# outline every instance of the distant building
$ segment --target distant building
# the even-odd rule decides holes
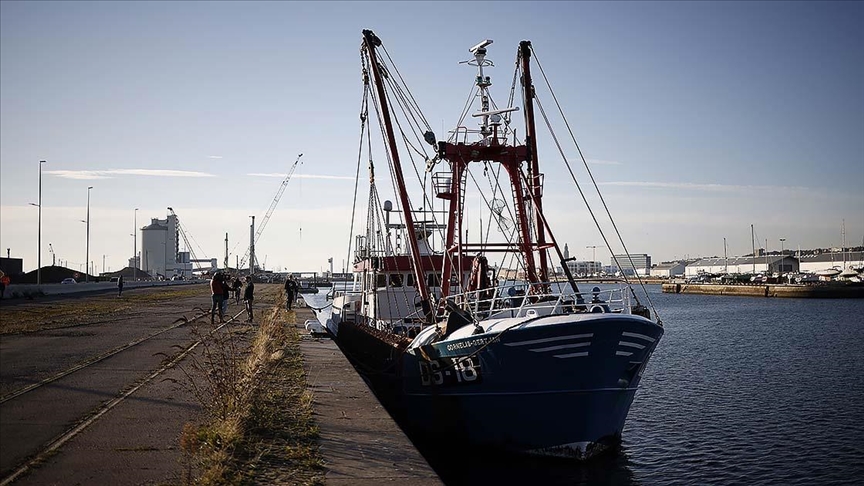
[[[568,261],[567,266],[573,276],[578,277],[600,274],[603,268],[601,262],[591,261]]]
[[[625,254],[621,254],[613,256],[616,261],[621,272],[625,275],[631,276],[635,274],[638,274],[642,276],[647,276],[651,274],[651,256],[647,254],[630,254],[629,257]]]
[[[515,280],[524,277],[524,272],[514,269],[501,268],[498,270],[497,279],[504,281],[511,280]]]
[[[142,269],[154,277],[165,277],[167,267],[174,264],[179,245],[176,220],[176,216],[169,216],[165,221],[155,218],[151,219],[151,224],[141,228],[141,239],[142,243],[141,256]]]
[[[767,273],[771,274],[778,273],[794,273],[799,271],[799,263],[797,258],[788,255],[784,256],[770,256],[719,258],[704,258],[687,265],[685,272],[686,277],[697,276],[703,274],[736,274]]]
[[[178,217],[174,214],[169,214],[166,219],[151,218],[151,223],[141,229],[141,250],[135,259],[130,259],[130,267],[138,260],[138,268],[150,274],[155,278],[180,276],[187,278],[193,278],[193,264],[195,270],[214,272],[218,267],[217,258],[201,259],[193,259],[189,251],[180,251],[180,227]]]
[[[683,261],[679,261],[677,262],[666,262],[658,264],[651,268],[650,275],[654,277],[668,278],[684,276],[687,265],[687,262]]]
[[[141,229],[141,237],[142,245],[140,255],[136,256],[140,261],[141,266],[137,267],[157,278],[161,277],[168,278],[178,275],[186,277],[192,277],[192,263],[188,252],[180,252],[180,239],[179,222],[176,214],[169,214],[164,220],[152,218],[151,223]]]
[[[833,251],[829,253],[802,255],[800,258],[800,272],[814,273],[818,271],[833,268],[837,268],[843,270],[851,266],[855,268],[864,267],[864,252],[847,252]]]
[[[128,261],[128,267],[133,268],[141,269],[141,266],[140,255],[141,254],[137,255],[133,258],[129,258]]]

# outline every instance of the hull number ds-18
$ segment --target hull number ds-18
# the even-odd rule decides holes
[[[436,360],[424,361],[419,361],[419,366],[421,382],[422,386],[445,386],[475,383],[479,382],[481,377],[479,358],[475,357],[466,357],[462,358],[444,358]]]

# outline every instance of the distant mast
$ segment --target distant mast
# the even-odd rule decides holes
[[[842,239],[842,245],[843,263],[843,268],[845,271],[846,267],[846,242],[845,221],[845,217],[842,221],[841,231]]]
[[[251,277],[254,273],[254,264],[256,260],[255,252],[254,239],[255,215],[250,216],[251,220],[250,229],[250,249],[249,270],[249,274]],[[238,272],[240,271],[238,263]]]
[[[752,247],[753,267],[753,274],[757,273],[756,272],[756,262],[755,243],[754,228],[752,223],[751,226],[751,243]]]

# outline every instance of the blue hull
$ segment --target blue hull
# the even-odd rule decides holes
[[[663,332],[660,326],[639,316],[606,314],[601,318],[530,327],[442,342],[411,350],[403,356],[401,366],[402,402],[411,425],[425,433],[497,447],[528,454],[582,458],[589,457],[619,439],[643,371]]]

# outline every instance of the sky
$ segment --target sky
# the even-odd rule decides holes
[[[631,253],[650,253],[654,262],[689,257],[724,255],[742,255],[751,252],[751,224],[758,242],[770,250],[841,246],[844,232],[849,247],[864,242],[864,2],[288,2],[4,2],[0,2],[0,250],[24,261],[25,272],[37,267],[39,172],[42,163],[42,264],[58,259],[79,270],[86,259],[86,217],[89,185],[90,257],[97,271],[122,269],[134,252],[133,230],[175,209],[198,257],[224,259],[226,232],[232,266],[248,249],[250,215],[260,222],[299,153],[304,155],[256,246],[259,262],[272,271],[325,271],[332,256],[337,272],[347,258],[362,94],[359,48],[363,28],[379,35],[434,130],[450,129],[458,119],[475,72],[460,63],[479,40],[491,39],[493,93],[505,98],[518,41],[530,39]],[[573,187],[559,168],[546,173],[545,207],[559,243],[567,243],[572,257],[609,262],[609,255]],[[543,141],[540,154],[556,150]]]

